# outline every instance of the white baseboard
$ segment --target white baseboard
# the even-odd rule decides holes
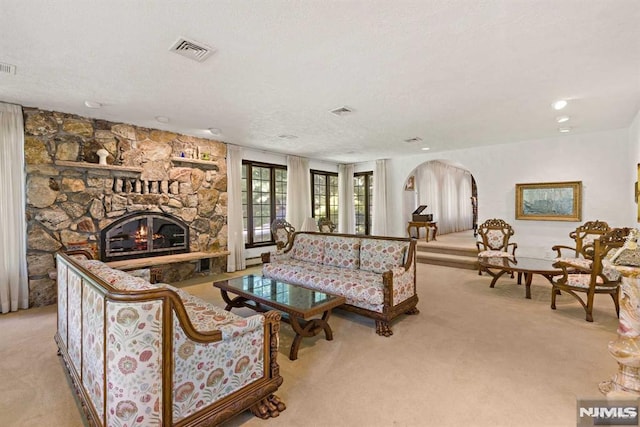
[[[246,261],[246,266],[250,266],[262,264],[262,260],[261,257],[255,257],[253,258],[248,258],[244,261]]]

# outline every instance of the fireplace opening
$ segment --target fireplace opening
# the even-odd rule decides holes
[[[101,232],[101,259],[105,262],[146,257],[184,253],[189,253],[189,227],[179,219],[169,214],[150,212],[137,212],[126,216],[112,223]]]

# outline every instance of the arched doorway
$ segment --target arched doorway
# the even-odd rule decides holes
[[[434,160],[423,163],[410,172],[406,178],[403,193],[403,216],[407,221],[411,221],[413,212],[420,206],[427,206],[422,213],[433,215],[433,221],[437,222],[438,234],[445,234],[471,230],[476,231],[478,218],[477,203],[477,188],[475,180],[470,171],[462,165],[446,160]]]

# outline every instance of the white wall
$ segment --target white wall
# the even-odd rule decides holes
[[[551,246],[561,243],[570,244],[568,233],[581,223],[557,221],[535,221],[515,220],[515,183],[524,183],[571,181],[582,181],[582,222],[597,219],[607,221],[612,226],[636,226],[636,219],[633,189],[635,178],[629,171],[636,171],[638,150],[632,150],[631,146],[640,144],[638,117],[632,138],[628,129],[586,134],[566,135],[545,139],[420,155],[390,159],[389,164],[389,201],[390,235],[404,236],[406,232],[406,218],[393,214],[403,203],[404,194],[403,186],[410,172],[421,163],[432,160],[444,159],[458,163],[470,170],[478,183],[479,223],[489,218],[502,218],[514,227],[519,256],[552,257]]]

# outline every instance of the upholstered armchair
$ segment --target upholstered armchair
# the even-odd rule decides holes
[[[556,310],[556,298],[563,290],[578,300],[585,310],[586,314],[586,321],[593,322],[593,302],[596,294],[609,294],[613,300],[617,315],[619,315],[619,295],[620,275],[616,269],[609,267],[603,266],[602,260],[606,258],[609,253],[613,254],[615,249],[622,247],[629,232],[630,228],[616,228],[605,233],[593,243],[592,259],[578,258],[571,260],[560,260],[553,265],[562,270],[562,275],[552,278],[551,308]]]
[[[487,220],[478,227],[478,239],[476,243],[479,258],[484,258],[507,257],[511,259],[515,259],[515,251],[517,247],[517,243],[509,241],[515,232],[511,226],[503,220],[495,218]],[[498,274],[492,271],[487,267],[479,266],[478,274],[481,275],[483,271],[494,277]]]
[[[293,235],[295,232],[295,228],[289,223],[283,219],[275,219],[271,225],[271,230],[272,236],[276,244],[277,250],[279,253],[287,249],[291,246],[293,239]]]
[[[588,221],[578,227],[568,235],[574,242],[574,246],[556,245],[551,248],[556,252],[558,261],[563,261],[570,262],[575,259],[579,263],[584,264],[585,259],[588,266],[593,258],[594,242],[604,234],[611,230],[608,224],[603,221],[595,220],[597,221]]]
[[[515,251],[518,243],[510,242],[510,238],[514,235],[514,231],[512,227],[502,219],[489,219],[479,226],[478,231],[478,239],[476,242],[479,257],[515,257]]]
[[[320,232],[327,233],[332,233],[336,230],[337,226],[330,220],[326,218],[320,218],[318,221],[318,228]]]

